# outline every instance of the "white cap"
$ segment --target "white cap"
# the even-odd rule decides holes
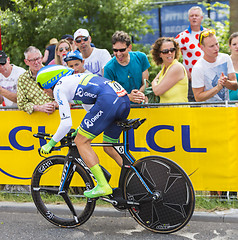
[[[80,36],[85,37],[89,37],[89,34],[88,30],[84,29],[81,29],[81,28],[77,30],[74,34],[74,40],[76,40],[76,38]]]

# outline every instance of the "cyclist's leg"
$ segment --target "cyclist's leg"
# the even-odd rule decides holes
[[[114,112],[114,106],[113,102],[117,96],[108,94],[106,95],[102,95],[98,97],[96,102],[90,110],[85,116],[80,125],[75,141],[79,152],[82,158],[90,169],[94,175],[98,183],[98,185],[94,189],[85,192],[85,196],[92,198],[95,197],[111,194],[112,190],[105,177],[99,165],[98,166],[99,160],[96,154],[92,148],[90,144],[92,140],[101,133],[114,121],[115,117],[113,116]]]
[[[130,104],[129,100],[127,96],[124,96],[123,98],[122,96],[118,102],[118,107],[116,110],[115,119],[116,120],[112,122],[112,124],[107,127],[104,131],[103,141],[106,143],[116,143],[119,141],[119,137],[122,131],[121,127],[117,126],[116,122],[115,121],[123,120],[127,118],[129,114],[130,110]],[[121,167],[123,163],[123,161],[121,157],[116,151],[113,147],[104,147],[104,151],[112,158],[116,161],[119,166]]]
[[[112,193],[112,190],[105,177],[100,166],[99,165],[99,161],[98,157],[94,151],[93,150],[90,144],[92,140],[78,133],[75,139],[75,142],[77,146],[79,152],[81,156],[95,177],[97,181],[97,186],[91,190],[83,192],[85,196],[90,198],[94,198],[99,196],[108,195]]]
[[[79,152],[82,158],[88,167],[90,168],[99,163],[99,161],[98,157],[94,151],[91,146],[91,143],[92,139],[90,139],[78,133],[74,141],[75,141],[76,144]]]
[[[78,148],[79,152],[83,159],[94,175],[98,182],[98,185],[93,189],[84,193],[84,195],[91,198],[110,194],[112,193],[112,189],[106,180],[104,175],[99,165],[98,166],[99,160],[96,154],[93,150],[90,144],[92,139],[93,139],[102,132],[106,129],[110,130],[110,126],[117,120],[126,118],[128,116],[130,107],[129,100],[127,96],[117,98],[118,95],[108,94],[98,96],[96,103],[85,116],[81,123],[76,137],[75,142]],[[119,138],[120,132],[121,134],[121,129],[115,125],[116,128],[112,129],[116,131],[116,138]],[[110,136],[110,133],[108,137],[114,139],[114,135]]]
[[[103,147],[105,152],[113,159],[115,160],[117,164],[121,167],[123,163],[123,161],[121,157],[116,151],[113,147]],[[109,143],[106,141],[104,141],[104,143]]]

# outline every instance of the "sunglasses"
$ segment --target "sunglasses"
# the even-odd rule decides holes
[[[64,48],[66,51],[69,51],[69,47],[61,47],[60,49],[59,47],[59,52],[63,52]]]
[[[214,29],[208,29],[210,30],[206,30],[201,33],[199,37],[199,43],[201,44],[203,39],[209,36],[210,34],[215,35],[216,33]]]
[[[0,63],[1,66],[2,64],[2,66],[6,64],[6,60],[5,63]]]
[[[169,52],[173,53],[176,49],[177,48],[172,48],[168,49],[165,49],[161,51],[160,52],[164,54],[168,54]]]
[[[121,52],[125,52],[127,48],[119,49],[113,49],[115,48],[111,49],[114,51],[112,52],[119,52],[117,51]]]
[[[80,37],[82,38],[78,38],[75,40],[77,43],[81,43],[82,39],[84,41],[88,41],[88,37]]]

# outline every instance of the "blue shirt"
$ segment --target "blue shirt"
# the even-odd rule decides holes
[[[229,90],[229,99],[232,100],[238,100],[238,90],[234,91],[235,90]],[[236,73],[236,78],[238,82],[238,73]]]
[[[49,63],[50,62],[54,59],[55,55],[55,51],[56,45],[50,45],[45,49],[49,51],[49,55],[47,60],[45,64],[46,67]]]
[[[104,68],[104,77],[108,79],[116,81],[130,94],[133,89],[139,89],[142,85],[142,73],[150,67],[150,65],[147,57],[145,53],[139,52],[129,52],[130,56],[130,62],[125,66],[120,65],[117,61],[115,56],[108,62]]]

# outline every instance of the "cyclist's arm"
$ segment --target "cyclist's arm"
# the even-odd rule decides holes
[[[71,116],[70,105],[67,98],[66,94],[61,90],[59,90],[56,97],[55,90],[54,92],[54,96],[59,106],[59,112],[61,120],[58,128],[52,139],[56,142],[58,142],[68,133],[72,126],[72,121]]]

